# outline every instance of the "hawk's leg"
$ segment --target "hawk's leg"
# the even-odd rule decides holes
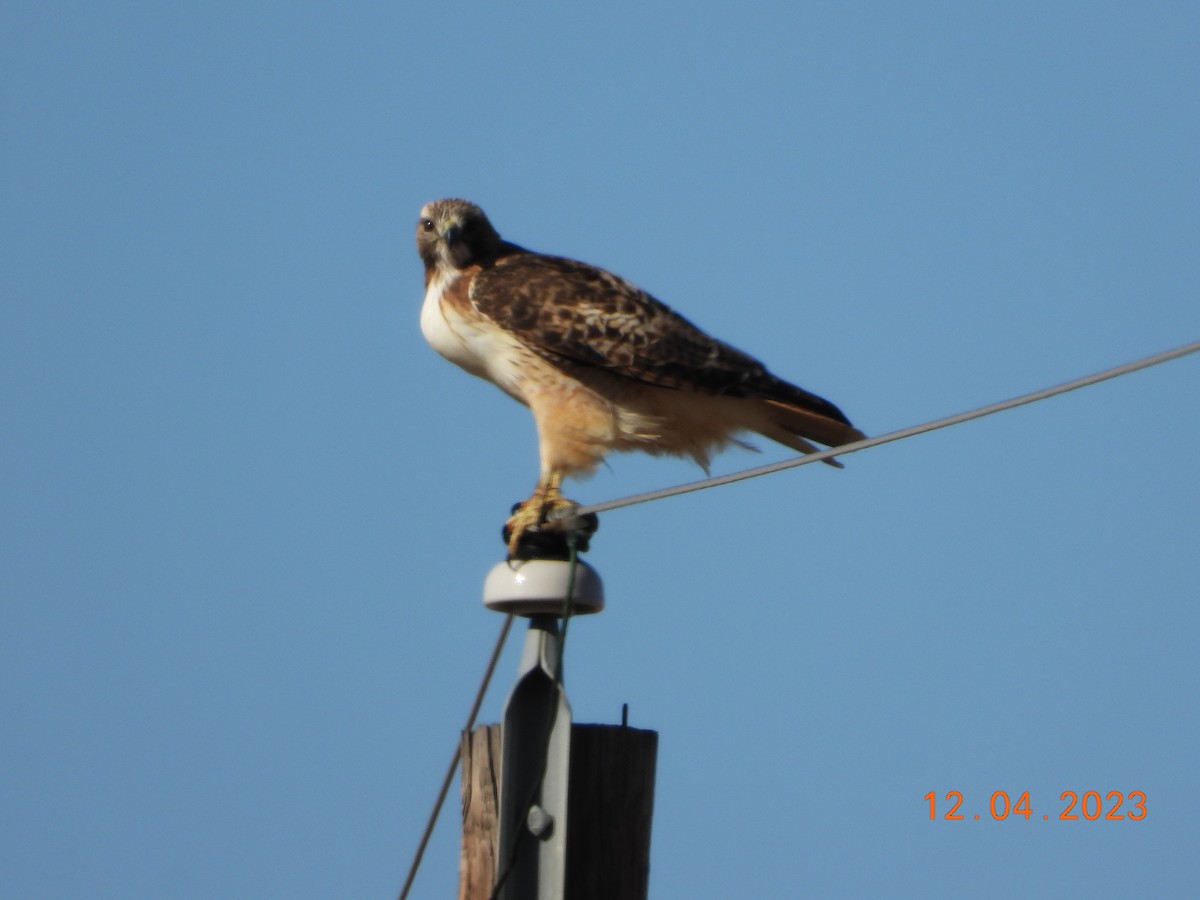
[[[508,547],[509,557],[515,556],[523,534],[530,529],[537,529],[548,525],[550,515],[559,510],[571,510],[577,505],[562,496],[561,489],[564,474],[552,470],[548,475],[542,477],[530,498],[520,504],[507,521],[506,525],[509,532]]]

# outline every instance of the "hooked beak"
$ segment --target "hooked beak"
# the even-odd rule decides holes
[[[448,246],[456,243],[461,236],[462,230],[461,226],[456,223],[452,223],[445,228],[441,235],[442,239]]]

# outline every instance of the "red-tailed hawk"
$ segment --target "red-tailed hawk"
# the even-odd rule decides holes
[[[570,504],[560,495],[564,476],[590,473],[608,452],[637,450],[690,457],[707,469],[710,453],[736,440],[739,433],[755,432],[802,453],[817,450],[810,440],[835,447],[864,437],[834,404],[770,374],[760,362],[709,336],[633,284],[599,268],[568,259],[534,253],[502,240],[480,207],[458,198],[433,201],[422,208],[416,231],[417,248],[425,268],[426,291],[421,316],[422,334],[438,353],[475,375],[488,380],[532,410],[539,437],[540,475],[535,492],[510,518],[513,551],[523,530],[541,523],[554,508]]]

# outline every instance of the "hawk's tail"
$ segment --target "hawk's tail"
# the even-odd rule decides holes
[[[865,434],[849,423],[802,407],[775,400],[764,400],[767,410],[768,426],[760,431],[764,436],[802,453],[813,453],[820,449],[809,441],[815,441],[830,447],[834,447],[866,438]],[[832,457],[822,461],[841,469],[842,464]]]

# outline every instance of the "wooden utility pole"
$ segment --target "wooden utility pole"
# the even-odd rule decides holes
[[[567,854],[565,900],[644,900],[648,896],[649,856],[657,747],[657,732],[621,726],[575,724],[571,727],[568,805]],[[501,726],[487,724],[464,736],[462,758],[463,827],[460,866],[459,900],[489,900],[500,868],[507,863],[498,859],[501,755]]]
[[[488,900],[496,879],[499,832],[498,821],[502,739],[500,724],[479,726],[471,733],[463,733],[461,754],[462,838],[460,861],[459,900]]]

